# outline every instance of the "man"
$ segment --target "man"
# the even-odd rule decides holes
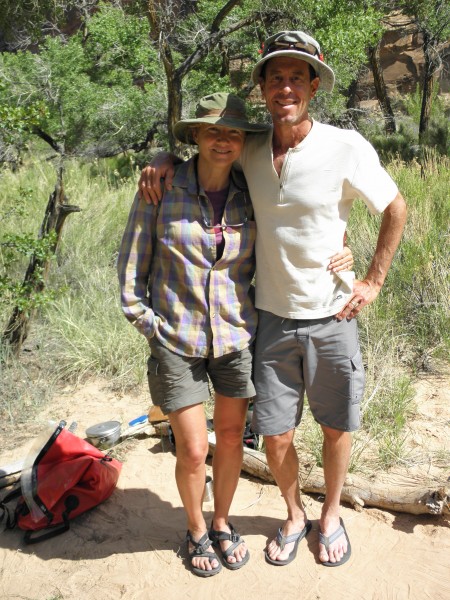
[[[309,105],[319,88],[331,93],[334,85],[334,72],[323,61],[318,41],[301,31],[285,31],[267,38],[261,58],[251,72],[254,83],[259,84],[274,125],[272,132],[248,137],[240,159],[254,206],[258,232],[256,246],[256,305],[259,310],[259,322],[255,354],[255,379],[257,398],[254,407],[254,431],[264,435],[268,463],[287,505],[288,519],[265,550],[266,560],[273,565],[286,565],[295,558],[299,541],[312,529],[301,502],[298,478],[298,458],[293,442],[295,428],[300,422],[305,391],[313,415],[323,431],[323,464],[326,487],[326,497],[319,522],[319,558],[324,566],[339,566],[350,558],[350,543],[339,513],[340,496],[348,468],[351,448],[351,433],[360,425],[359,404],[363,393],[364,377],[354,317],[367,305],[375,300],[383,284],[401,237],[406,218],[406,205],[394,182],[382,167],[372,146],[355,131],[342,130],[316,122],[309,115]],[[373,214],[383,213],[376,250],[364,281],[353,280],[353,273],[334,273],[327,268],[329,259],[341,245],[352,203],[355,198],[361,198]],[[160,170],[140,179],[141,192],[149,196],[161,193],[150,183],[153,176],[159,182]],[[165,185],[170,185],[170,174]]]

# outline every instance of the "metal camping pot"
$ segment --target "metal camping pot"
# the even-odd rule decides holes
[[[203,502],[211,502],[213,499],[213,481],[211,477],[210,476],[206,476],[204,492],[203,497]]]
[[[87,442],[100,449],[106,449],[110,448],[116,444],[120,438],[121,434],[121,423],[118,421],[110,421],[106,422],[100,423],[86,429]]]

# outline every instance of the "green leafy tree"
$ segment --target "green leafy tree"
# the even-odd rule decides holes
[[[164,102],[158,91],[159,65],[155,51],[149,39],[148,24],[145,18],[126,14],[120,9],[105,5],[90,20],[88,36],[85,41],[80,31],[66,41],[64,37],[46,38],[37,54],[26,51],[2,54],[0,61],[0,73],[5,84],[0,100],[1,105],[14,105],[26,110],[34,103],[42,103],[46,108],[46,114],[39,124],[29,123],[25,130],[42,138],[59,154],[111,156],[132,148],[138,150],[146,147],[154,135],[155,125],[163,116]]]
[[[214,0],[187,1],[171,0],[135,0],[98,3],[94,0],[29,0],[9,7],[4,14],[19,16],[31,32],[30,11],[25,8],[32,5],[36,12],[35,39],[42,39],[39,54],[25,59],[32,63],[27,70],[23,64],[16,69],[25,76],[16,80],[14,97],[44,99],[50,114],[45,127],[33,132],[47,135],[46,141],[55,142],[54,149],[106,156],[131,148],[137,150],[143,148],[158,135],[169,138],[169,145],[174,148],[176,143],[171,134],[173,124],[183,116],[183,104],[188,107],[203,93],[220,89],[231,89],[230,65],[241,64],[241,77],[234,72],[234,82],[239,80],[242,95],[247,96],[252,89],[249,76],[263,38],[277,30],[297,28],[313,33],[322,44],[326,59],[337,72],[336,93],[330,98],[322,95],[316,105],[321,117],[327,114],[333,118],[345,109],[345,96],[361,65],[366,59],[366,48],[381,36],[380,13],[373,1],[309,0],[229,0],[225,3]],[[69,13],[78,25],[78,32],[67,41],[67,36],[41,37],[46,25],[52,23],[53,29],[61,31]]]
[[[261,43],[266,36],[280,29],[300,29],[311,32],[322,42],[327,60],[337,70],[338,82],[335,95],[327,102],[327,108],[337,114],[344,108],[344,99],[342,94],[352,82],[361,64],[366,61],[366,47],[381,35],[380,14],[374,3],[355,0],[349,3],[343,3],[339,0],[303,0],[268,0],[264,2],[257,0],[230,0],[223,5],[215,0],[202,0],[187,14],[181,14],[180,4],[176,2],[152,0],[146,0],[146,6],[153,40],[158,46],[166,77],[168,104],[168,125],[170,145],[173,149],[177,144],[170,132],[173,126],[182,116],[182,93],[195,73],[196,90],[200,88],[199,81],[203,76],[208,81],[215,76],[215,85],[222,89],[230,84],[228,66],[233,60],[240,59],[248,83],[252,64],[256,61]],[[243,95],[250,93],[252,86],[247,84],[242,91]],[[325,104],[326,100],[322,99],[319,103]]]
[[[63,35],[69,31],[68,23],[75,24],[76,28],[85,31],[86,24],[101,0],[0,0],[0,28],[3,46],[7,50],[27,49],[32,45],[40,44],[49,35]],[[120,3],[116,0],[115,4]]]
[[[112,156],[131,148],[137,150],[147,147],[155,134],[159,116],[164,114],[164,102],[158,102],[158,80],[159,64],[149,36],[148,23],[145,17],[124,13],[120,7],[105,4],[88,20],[87,27],[68,38],[64,35],[45,37],[36,53],[21,49],[13,53],[4,52],[0,57],[0,72],[2,83],[0,90],[0,114],[5,117],[0,128],[0,136],[7,142],[24,143],[30,135],[36,135],[47,143],[57,155],[57,181],[48,203],[38,239],[35,244],[30,237],[13,236],[3,240],[5,251],[21,254],[28,248],[30,261],[23,283],[15,285],[6,275],[2,275],[2,290],[15,297],[16,304],[3,336],[17,351],[26,337],[31,308],[47,297],[44,284],[50,256],[41,252],[44,247],[51,253],[55,252],[65,218],[79,208],[69,204],[64,193],[63,177],[64,161],[67,156]],[[51,246],[44,246],[51,239]]]

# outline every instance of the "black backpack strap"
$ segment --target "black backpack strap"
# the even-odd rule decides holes
[[[65,511],[62,515],[64,522],[60,525],[49,528],[43,532],[40,533],[29,530],[25,532],[24,539],[25,544],[31,545],[57,536],[69,530],[70,526],[70,521]],[[35,532],[38,535],[34,536]]]
[[[36,532],[29,530],[25,532],[24,538],[24,542],[29,545],[50,539],[59,535],[69,530],[70,526],[70,518],[69,516],[70,512],[78,507],[79,501],[78,497],[74,495],[71,495],[66,498],[65,503],[66,510],[62,513],[63,522],[59,525],[49,528],[45,531],[34,535]]]

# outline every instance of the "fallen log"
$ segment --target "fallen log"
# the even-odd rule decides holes
[[[404,513],[438,515],[449,514],[450,492],[448,483],[424,480],[400,474],[380,474],[370,480],[357,475],[349,474],[346,479],[341,496],[341,500],[350,504],[357,510],[361,510],[365,506],[375,507]],[[268,466],[265,453],[255,450],[244,448],[244,453],[242,471],[270,483],[276,483]],[[299,475],[301,490],[306,493],[311,493],[325,495],[326,490],[322,468],[305,464],[300,466]],[[213,456],[215,448],[214,437],[209,435],[209,454]]]
[[[362,510],[365,506],[412,514],[449,515],[450,492],[448,482],[438,482],[401,474],[384,473],[369,479],[351,473],[347,477],[341,495],[341,500],[350,504],[357,510]],[[269,483],[275,484],[275,480],[269,469],[265,453],[244,447],[244,452],[242,470],[250,475]],[[325,484],[322,468],[306,464],[300,464],[299,475],[301,490],[305,493],[311,493],[325,495]],[[167,436],[169,432],[169,424],[165,422],[144,425],[142,433],[149,435]],[[0,470],[0,478],[6,483],[7,479],[20,475],[21,465],[19,461]],[[215,434],[211,432],[208,436],[209,444],[209,455],[213,456],[215,449]],[[14,483],[11,479],[8,484]]]

